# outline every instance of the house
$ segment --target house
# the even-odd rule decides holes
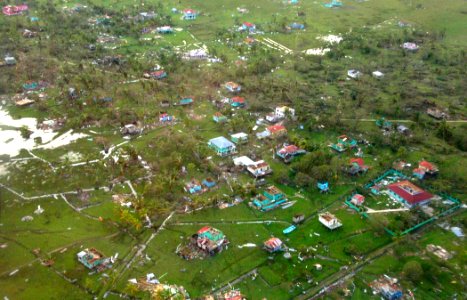
[[[282,136],[286,134],[287,134],[287,132],[286,128],[282,125],[273,125],[266,128],[268,129],[266,129],[270,134],[271,137],[277,137]]]
[[[425,160],[419,162],[419,166],[413,170],[413,176],[418,177],[416,178],[422,179],[427,175],[432,177],[437,175],[439,171],[436,165]]]
[[[398,125],[397,127],[397,131],[401,134],[406,135],[410,135],[410,129],[404,125]]]
[[[380,184],[376,184],[370,188],[370,191],[375,195],[379,195],[381,191],[381,189],[384,187]]]
[[[265,131],[259,132],[257,133],[256,136],[259,140],[260,138],[260,140],[268,137],[272,135],[271,134],[268,130],[263,130]]]
[[[164,70],[158,70],[149,73],[145,73],[144,76],[145,78],[160,79],[166,78],[168,76],[166,71]]]
[[[381,73],[383,72],[377,70],[377,71],[372,72],[372,76],[378,79],[380,79],[384,77],[384,73]]]
[[[289,116],[293,118],[295,115],[295,109],[287,107],[288,106],[283,106],[279,107],[276,107],[274,112],[276,116],[282,119],[283,119]]]
[[[199,48],[201,49],[197,49],[191,50],[185,53],[184,54],[182,58],[188,60],[205,60],[209,58],[208,53],[205,49]]]
[[[241,91],[241,86],[238,84],[234,82],[226,82],[225,85],[224,85],[227,90],[234,93],[237,92]]]
[[[388,195],[392,198],[400,202],[406,206],[406,207],[411,208],[418,205],[422,205],[430,201],[434,196],[415,185],[411,182],[407,180],[403,180],[389,185],[387,186],[388,190]]]
[[[333,230],[342,226],[342,224],[339,219],[338,219],[332,214],[328,212],[323,213],[319,214],[319,222],[321,223],[329,229]]]
[[[302,223],[305,219],[305,218],[304,214],[296,214],[292,219],[293,223],[296,224]]]
[[[158,33],[163,34],[168,34],[173,33],[173,28],[170,26],[160,26],[162,27],[157,27],[156,29]]]
[[[321,193],[325,193],[329,191],[330,187],[329,189],[329,183],[327,182],[322,182],[324,183],[317,182],[317,186]]]
[[[270,167],[268,163],[263,160],[259,160],[250,164],[247,166],[247,170],[250,174],[256,178],[265,176],[271,173],[272,173],[272,169]]]
[[[244,40],[244,43],[249,46],[252,46],[257,43],[257,40],[254,38],[250,37],[246,37]]]
[[[271,253],[279,251],[283,250],[282,249],[283,242],[278,238],[273,237],[264,242],[264,248],[267,252]]]
[[[268,114],[267,114],[265,118],[266,120],[267,121],[272,124],[276,123],[282,119],[273,112]]]
[[[336,151],[340,153],[344,152],[345,151],[349,148],[355,148],[357,145],[357,141],[353,139],[351,139],[345,135],[342,135],[338,137],[338,140],[336,144],[330,144],[329,146]]]
[[[164,123],[166,123],[171,122],[175,120],[175,117],[168,114],[164,112],[159,115],[159,122]]]
[[[427,113],[429,116],[439,120],[444,119],[445,119],[449,116],[446,113],[437,108],[428,108],[427,111]]]
[[[374,294],[381,294],[382,297],[387,300],[395,300],[402,299],[403,295],[401,289],[397,283],[398,280],[396,278],[392,278],[386,275],[385,275],[380,278],[370,283],[370,287],[373,289]]]
[[[248,31],[250,33],[254,33],[256,31],[256,27],[255,24],[248,22],[244,22],[242,25],[241,30],[246,31]]]
[[[348,69],[347,76],[351,78],[356,79],[360,78],[363,74],[360,71],[353,69],[349,70]]]
[[[388,121],[383,117],[379,118],[381,119],[376,120],[376,122],[375,122],[377,126],[385,130],[391,130],[392,128],[392,122]]]
[[[4,15],[10,16],[17,15],[18,15],[28,10],[29,9],[27,5],[23,4],[23,5],[14,6],[10,5],[4,6],[2,10]]]
[[[360,194],[354,194],[351,199],[350,202],[356,206],[360,206],[364,203],[365,199],[365,196],[364,196]]]
[[[34,32],[30,30],[26,29],[24,29],[23,34],[22,33],[23,37],[28,38],[32,38],[37,36],[38,34],[38,32]]]
[[[186,9],[184,10],[183,11],[183,15],[182,19],[185,20],[193,20],[197,18],[198,12],[192,9]]]
[[[363,159],[361,158],[351,158],[349,164],[350,162],[350,165],[347,171],[351,175],[355,175],[365,173],[368,171],[369,167],[366,165],[365,164]]]
[[[282,148],[279,149],[276,153],[277,156],[284,160],[285,163],[289,162],[295,157],[306,153],[306,151],[294,145],[292,145],[284,144]]]
[[[202,228],[192,237],[196,239],[196,244],[198,247],[200,249],[211,255],[221,252],[229,242],[224,234],[219,230],[208,226]]]
[[[248,135],[246,133],[242,132],[234,134],[233,134],[230,136],[233,143],[234,142],[236,144],[242,144],[247,143],[248,139]]]
[[[30,105],[36,102],[35,101],[35,100],[27,98],[28,97],[25,97],[15,100],[15,105],[21,107]]]
[[[121,131],[120,129],[122,135],[137,135],[141,133],[142,131],[143,130],[136,125],[134,124],[128,124],[123,127],[122,126]]]
[[[287,202],[285,195],[279,189],[274,186],[270,186],[263,191],[263,194],[260,194],[255,197],[250,204],[250,205],[259,210],[265,212],[273,209]]]
[[[193,179],[191,180],[185,184],[184,189],[187,192],[191,194],[194,194],[201,193],[203,189],[199,181],[195,179]]]
[[[213,179],[209,177],[205,179],[202,182],[203,185],[208,188],[212,188],[212,187],[216,186],[216,181]]]
[[[210,140],[209,139],[208,146],[215,150],[218,155],[221,156],[227,156],[236,153],[236,145],[224,137],[220,136],[221,137],[214,138]]]
[[[77,257],[79,262],[83,264],[86,268],[93,270],[97,270],[100,271],[106,268],[111,266],[111,260],[110,258],[106,258],[102,253],[97,250],[93,248],[89,248],[91,249],[86,249],[77,253]]]
[[[214,122],[219,123],[224,123],[228,121],[227,117],[222,114],[223,113],[217,112],[215,114],[214,112],[213,118]]]
[[[416,51],[420,48],[419,47],[417,44],[410,42],[407,42],[403,43],[401,47],[405,50],[412,51]]]
[[[245,105],[245,98],[243,97],[235,96],[237,97],[233,97],[230,102],[232,107],[237,108],[244,107]]]

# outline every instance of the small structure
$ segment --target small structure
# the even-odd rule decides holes
[[[362,174],[367,172],[369,168],[366,164],[365,166],[364,160],[361,158],[354,158],[350,159],[350,165],[347,171],[349,174],[353,176],[354,175]]]
[[[415,206],[425,204],[431,200],[434,196],[415,185],[411,182],[407,180],[403,180],[389,185],[387,187],[389,196],[405,205],[406,207],[411,208]]]
[[[441,110],[437,108],[428,108],[427,111],[427,113],[429,116],[439,120],[444,119],[445,119],[449,116],[446,113]]]
[[[236,96],[232,98],[230,102],[231,106],[235,108],[241,108],[245,106],[245,99],[244,97]]]
[[[375,122],[377,126],[384,130],[391,130],[393,126],[392,122],[388,121],[383,117],[379,118],[381,119],[376,120],[376,122]]]
[[[199,181],[195,179],[193,179],[191,180],[185,184],[184,189],[187,192],[191,194],[194,194],[201,193],[203,189]]]
[[[22,5],[15,6],[11,5],[4,6],[2,10],[4,15],[10,16],[22,14],[24,12],[29,10],[28,5],[24,4]]]
[[[292,145],[284,144],[282,148],[279,149],[276,153],[277,156],[284,160],[284,162],[288,163],[289,162],[295,157],[306,153],[306,151],[302,149],[301,149],[295,145]]]
[[[294,22],[294,23],[289,24],[289,26],[287,26],[291,29],[296,30],[301,30],[305,29],[305,25],[303,24]]]
[[[207,188],[211,188],[215,186],[216,186],[216,181],[213,179],[209,177],[205,179],[202,182],[203,185]]]
[[[198,14],[198,12],[192,9],[187,9],[183,10],[183,15],[182,19],[185,20],[193,20],[197,18]]]
[[[242,132],[234,134],[233,134],[229,137],[231,137],[231,141],[235,143],[236,144],[242,144],[247,143],[248,139],[248,135],[246,133]]]
[[[242,91],[241,90],[241,86],[238,84],[234,82],[226,82],[224,86],[227,90],[234,93]]]
[[[101,271],[107,268],[111,267],[111,262],[110,258],[106,258],[102,253],[97,250],[93,248],[89,248],[91,249],[86,249],[77,253],[77,257],[79,262],[80,262],[87,268],[93,270]]]
[[[158,33],[163,34],[168,34],[173,33],[173,28],[170,26],[160,26],[162,27],[157,27],[156,30]]]
[[[174,105],[176,105],[181,106],[185,106],[190,105],[195,101],[191,98],[182,98],[179,102]]]
[[[380,79],[384,77],[384,73],[381,73],[383,72],[377,70],[377,71],[372,72],[372,76],[378,79]]]
[[[304,214],[296,214],[292,219],[292,220],[294,224],[298,224],[302,223],[305,219],[305,218]]]
[[[317,186],[321,193],[325,193],[329,192],[330,189],[329,184],[328,182],[322,182],[324,183],[317,182]]]
[[[279,125],[273,125],[266,128],[268,129],[266,129],[269,133],[271,137],[276,138],[274,137],[279,137],[287,134],[287,132],[286,128],[282,125],[278,124]]]
[[[148,73],[145,73],[143,76],[146,78],[158,79],[159,80],[167,77],[168,75],[166,71],[164,70],[159,70]]]
[[[229,242],[223,233],[219,230],[212,227],[207,226],[202,228],[192,237],[196,239],[196,245],[208,254],[213,255],[222,251]]]
[[[250,33],[254,33],[256,30],[256,25],[252,23],[248,22],[244,22],[241,27],[241,30],[244,31],[248,31]]]
[[[7,55],[6,55],[4,59],[5,65],[7,66],[11,66],[16,65],[16,60],[13,56]]]
[[[410,135],[410,129],[404,125],[401,125],[401,124],[397,126],[397,131],[401,134],[406,135]]]
[[[353,79],[357,79],[361,77],[363,75],[360,71],[353,69],[350,70],[349,69],[347,73],[348,77],[349,77]]]
[[[132,136],[137,135],[142,133],[142,129],[140,128],[135,124],[128,124],[123,127],[122,126],[121,131],[120,129],[122,135],[128,135]]]
[[[256,133],[256,137],[261,140],[262,139],[264,139],[271,136],[271,134],[268,130],[264,130],[264,131]]]
[[[360,206],[364,203],[365,199],[365,196],[364,196],[360,194],[354,194],[351,199],[350,202],[356,206]]]
[[[357,145],[357,141],[346,136],[346,135],[342,135],[338,137],[338,140],[336,144],[331,144],[330,147],[336,151],[340,153],[344,152],[345,151],[349,148],[355,148]]]
[[[426,246],[427,251],[428,251],[432,253],[439,258],[443,260],[447,260],[451,258],[452,258],[452,254],[450,253],[445,249],[440,246],[432,244],[430,244]]]
[[[329,229],[333,230],[342,226],[342,224],[339,219],[338,219],[332,214],[328,212],[323,213],[319,214],[319,219],[320,223],[321,223]]]
[[[410,42],[407,42],[403,43],[401,47],[405,50],[412,51],[416,51],[420,48],[419,47],[417,44]]]
[[[228,121],[227,117],[222,114],[223,113],[217,112],[215,113],[214,113],[213,117],[213,121],[217,123],[224,123]]]
[[[21,107],[28,106],[36,102],[35,101],[35,100],[27,98],[28,97],[23,97],[15,100],[15,105]]]
[[[176,119],[175,118],[174,116],[167,114],[169,113],[162,112],[161,114],[160,112],[159,118],[159,122],[162,123],[167,123],[172,122]]]
[[[208,146],[215,150],[218,155],[221,156],[227,156],[236,153],[236,145],[224,137],[220,137],[214,138],[210,140],[209,139]]]
[[[282,251],[282,248],[283,242],[278,238],[273,237],[264,242],[264,248],[267,252],[272,253],[280,251]]]
[[[250,174],[256,178],[262,177],[272,173],[272,169],[270,167],[268,163],[263,160],[261,160],[254,162],[247,166],[247,170]]]
[[[208,52],[204,49],[200,48],[201,49],[196,49],[188,51],[189,52],[184,53],[183,58],[187,60],[205,60],[209,58]]]
[[[343,5],[343,3],[337,0],[332,0],[331,2],[324,4],[324,7],[329,8],[335,8],[342,7]]]
[[[387,300],[393,300],[402,299],[403,294],[401,289],[397,283],[397,279],[385,275],[380,278],[381,279],[375,280],[370,284],[370,285],[374,292],[375,293],[380,293],[383,298]]]
[[[260,194],[256,197],[252,199],[250,205],[259,210],[265,212],[273,209],[278,207],[279,205],[284,204],[287,200],[284,194],[278,188],[274,186],[270,186],[263,191],[263,194]]]

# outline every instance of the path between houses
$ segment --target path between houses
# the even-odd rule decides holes
[[[277,223],[289,225],[292,224],[286,221],[276,220],[267,220],[247,221],[236,221],[232,220],[234,221],[222,221],[202,222],[203,221],[197,222],[180,222],[172,223],[169,225],[178,226],[182,226],[199,225],[220,224],[260,224]]]
[[[364,119],[366,118],[358,119],[353,119],[345,118],[341,120],[348,121],[354,121],[371,122],[375,122],[378,120],[376,119]],[[390,122],[407,123],[415,123],[415,121],[411,120],[386,120]],[[467,120],[447,120],[444,122],[449,123],[467,123]],[[443,121],[439,121],[433,120],[436,122],[441,122]]]
[[[369,208],[368,207],[366,213],[370,214],[381,213],[392,212],[409,211],[409,209],[407,208],[390,209],[379,210],[376,210]]]

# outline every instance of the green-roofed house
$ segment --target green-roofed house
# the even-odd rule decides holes
[[[219,230],[209,226],[205,226],[198,231],[194,236],[196,239],[196,245],[202,250],[211,255],[221,252],[224,248],[229,242],[224,234]]]

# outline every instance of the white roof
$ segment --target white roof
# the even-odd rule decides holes
[[[210,144],[214,145],[219,148],[222,148],[235,147],[235,144],[234,144],[230,141],[224,137],[220,136],[221,137],[214,138],[209,141]]]
[[[246,133],[242,132],[234,134],[232,134],[231,137],[234,138],[243,138],[248,136]]]
[[[78,253],[77,252],[77,257],[79,257],[80,258],[85,256],[86,255],[86,251],[82,251]]]
[[[248,157],[246,156],[243,156],[239,157],[233,158],[234,164],[237,166],[246,166],[253,165],[255,162]]]

